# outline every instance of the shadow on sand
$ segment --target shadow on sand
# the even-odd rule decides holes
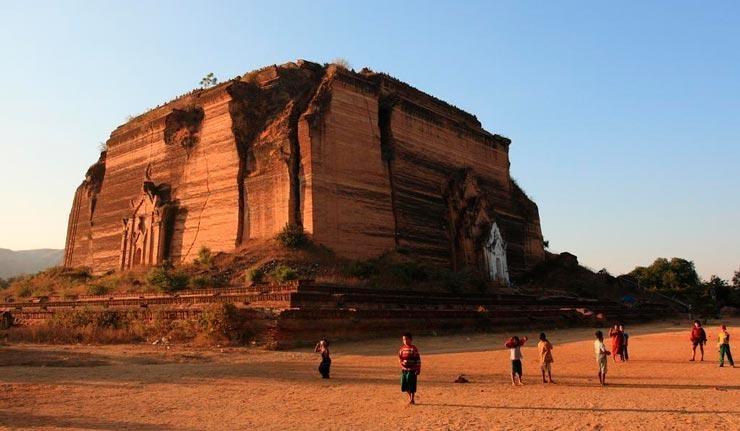
[[[572,412],[608,412],[645,413],[649,414],[660,413],[685,414],[740,414],[740,411],[722,410],[708,410],[704,411],[696,410],[658,409],[619,408],[589,408],[567,407],[545,407],[539,406],[525,407],[505,406],[483,405],[455,404],[433,403],[424,403],[417,406],[464,408],[471,408],[501,410],[512,411],[510,410],[533,411]]]
[[[177,427],[173,427],[161,424],[147,424],[135,422],[107,420],[104,418],[97,418],[66,416],[51,416],[20,413],[13,413],[0,411],[0,423],[11,428],[48,427],[69,428],[92,429],[117,431],[122,429],[140,431],[155,429],[164,430],[187,430],[187,428]]]

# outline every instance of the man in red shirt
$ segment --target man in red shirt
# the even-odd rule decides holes
[[[699,320],[695,320],[692,329],[690,339],[692,343],[692,357],[689,361],[695,361],[696,349],[698,345],[699,349],[700,347],[701,357],[700,361],[703,361],[704,353],[704,345],[706,345],[707,339],[706,334]]]
[[[401,367],[401,391],[408,393],[409,399],[409,404],[415,404],[415,396],[417,384],[417,377],[420,373],[421,367],[421,361],[419,351],[412,343],[412,335],[406,332],[402,337],[402,345],[399,350],[399,359]]]

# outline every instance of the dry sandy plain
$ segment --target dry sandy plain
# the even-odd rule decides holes
[[[629,327],[631,362],[610,364],[607,387],[598,387],[592,339],[593,329],[552,330],[549,336],[555,346],[554,385],[542,385],[533,344],[524,349],[525,387],[510,386],[508,352],[502,348],[505,333],[426,337],[415,340],[424,361],[419,383],[418,405],[409,407],[400,391],[396,353],[399,343],[396,338],[333,345],[332,380],[322,381],[317,374],[318,356],[306,350],[274,352],[246,348],[204,349],[174,346],[170,349],[148,345],[102,346],[63,346],[7,345],[0,347],[0,429],[202,430],[269,429],[606,429],[624,430],[691,429],[740,429],[740,368],[718,368],[715,343],[716,327],[707,328],[710,339],[705,362],[690,363],[687,326],[668,322]],[[740,340],[739,321],[735,321],[730,333]],[[459,374],[464,374],[471,383],[452,383]],[[740,357],[740,344],[735,343],[735,354]]]

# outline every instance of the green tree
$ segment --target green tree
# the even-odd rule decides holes
[[[712,275],[709,281],[702,283],[702,290],[713,299],[721,306],[727,303],[729,298],[730,288],[728,282],[715,275]]]
[[[286,224],[280,233],[276,234],[276,240],[282,245],[288,248],[300,248],[308,244],[309,240],[304,231],[302,226],[294,224]]]
[[[639,280],[641,286],[681,300],[692,305],[695,312],[701,315],[710,316],[716,316],[719,309],[725,306],[740,306],[740,276],[740,271],[736,271],[731,283],[715,275],[711,276],[709,281],[702,282],[696,272],[693,262],[675,257],[671,259],[658,258],[649,266],[636,268],[629,274]]]
[[[663,258],[658,258],[649,267],[638,267],[628,274],[640,280],[641,286],[658,291],[674,293],[690,291],[699,287],[700,281],[693,262],[685,259],[675,257],[670,260]]]
[[[150,270],[147,275],[147,279],[148,283],[159,291],[165,293],[173,293],[187,288],[189,281],[189,276],[185,273],[181,271],[174,271],[168,268],[162,267],[155,267]]]
[[[200,84],[201,88],[205,88],[204,89],[212,87],[218,84],[218,80],[212,72],[211,72],[201,79]]]

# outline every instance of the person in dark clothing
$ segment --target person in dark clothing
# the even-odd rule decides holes
[[[619,324],[619,328],[622,333],[623,340],[621,352],[621,357],[622,361],[629,361],[628,343],[629,341],[629,334],[625,332],[625,329],[623,324]]]
[[[319,372],[324,379],[330,379],[330,373],[331,361],[329,347],[328,348],[329,343],[326,339],[322,338],[317,344],[315,348],[315,352],[320,353],[322,359],[320,364],[318,368]]]

